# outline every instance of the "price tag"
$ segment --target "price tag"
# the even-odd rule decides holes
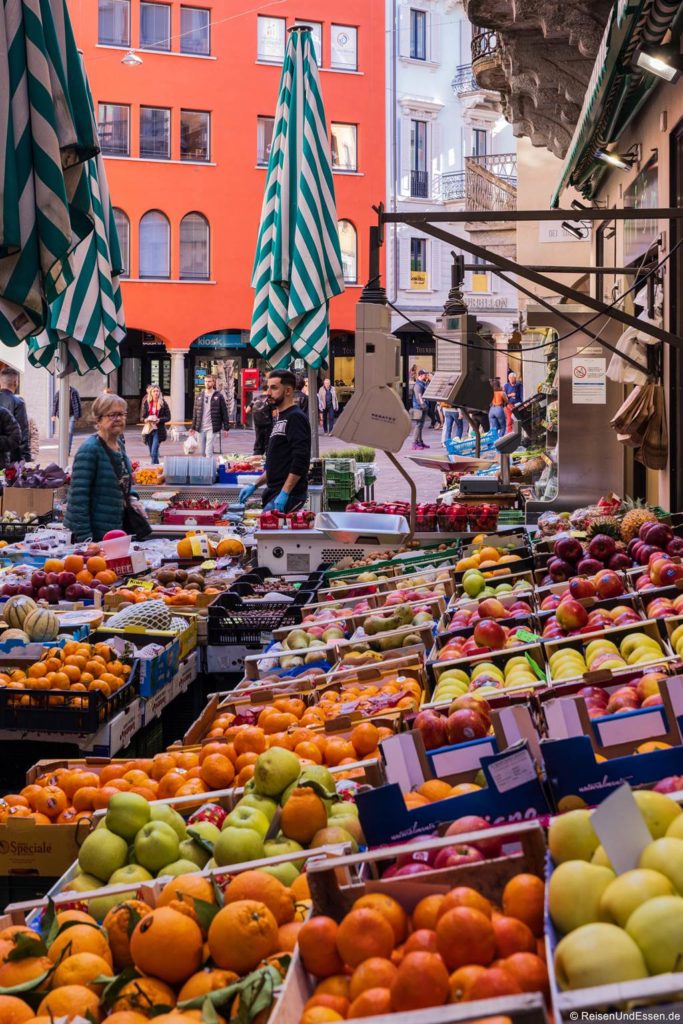
[[[155,588],[155,584],[153,580],[130,578],[125,585],[129,588],[132,587],[136,587],[140,589],[150,591]]]
[[[516,631],[515,638],[521,640],[525,643],[534,643],[542,639],[534,633],[523,628],[520,628]]]
[[[217,561],[209,559],[205,561],[199,566],[200,570],[212,570],[217,568]]]

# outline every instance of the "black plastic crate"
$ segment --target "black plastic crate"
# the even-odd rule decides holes
[[[305,595],[311,595],[315,594],[322,584],[324,575],[323,571],[313,571],[306,579],[301,580],[298,575],[275,574],[265,567],[257,567],[243,575],[229,588],[229,592],[238,594],[243,597],[258,597],[259,593],[256,588],[267,580],[275,577],[284,579],[288,584],[286,588],[274,592],[297,599],[297,603],[302,603]],[[307,604],[312,598],[308,596],[305,600]],[[263,603],[267,600],[264,594]]]
[[[37,527],[44,525],[52,521],[54,515],[50,512],[36,517],[29,522],[0,522],[0,539],[11,543],[21,541],[25,539],[28,533]]]
[[[290,625],[298,625],[301,621],[303,603],[298,603],[296,599],[290,603],[260,601],[256,603],[245,602],[239,594],[228,592],[219,596],[209,608],[207,640],[209,645],[261,645],[270,638],[274,630]]]
[[[89,735],[97,732],[99,728],[130,703],[137,694],[137,672],[138,662],[134,662],[127,682],[108,698],[98,691],[0,689],[0,729],[14,729],[26,732],[68,733]]]

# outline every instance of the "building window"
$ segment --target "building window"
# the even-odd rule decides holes
[[[357,156],[357,125],[353,124],[337,123],[331,122],[331,152],[332,168],[341,171],[357,171],[358,167]]]
[[[310,27],[315,58],[317,66],[322,66],[323,57],[322,38],[322,23],[305,19],[296,19],[294,25],[304,25]]]
[[[419,120],[411,120],[410,141],[410,153],[411,169],[410,192],[411,197],[424,198],[429,198],[429,184],[427,166],[427,122]]]
[[[130,109],[127,105],[100,103],[98,107],[98,130],[101,150],[104,155],[129,156],[129,127]]]
[[[139,274],[141,278],[170,278],[170,223],[164,214],[158,211],[150,211],[141,218],[139,230]]]
[[[210,114],[205,112],[181,110],[180,117],[180,154],[181,160],[196,161],[208,161],[210,157]]]
[[[259,116],[257,119],[257,165],[268,165],[272,145],[272,141],[274,126],[274,117]]]
[[[470,277],[470,291],[477,293],[486,293],[490,291],[489,282],[489,275],[487,271],[484,270],[480,271],[472,271]],[[475,256],[472,262],[475,264],[485,266],[486,262],[483,258]]]
[[[98,42],[103,45],[130,46],[130,0],[99,0],[98,9]]]
[[[140,48],[166,51],[170,51],[170,21],[171,9],[169,5],[142,1],[140,7]]]
[[[210,55],[210,11],[205,9],[180,6],[180,24],[181,28],[180,43],[180,52],[185,54],[204,55]]]
[[[121,255],[122,268],[121,277],[125,278],[129,277],[130,271],[130,229],[129,220],[124,211],[118,208],[113,208],[113,215],[117,233]]]
[[[342,260],[343,273],[344,281],[348,283],[356,283],[358,278],[357,265],[357,233],[353,224],[347,220],[340,220],[338,223],[338,228]]]
[[[330,31],[330,67],[345,70],[357,70],[358,65],[357,52],[357,28],[343,25],[332,24]]]
[[[184,279],[204,280],[209,278],[209,223],[201,213],[189,213],[181,220],[180,229],[180,277]]]
[[[482,157],[487,155],[487,131],[484,129],[480,129],[474,128],[472,136],[472,155],[478,157]]]
[[[428,288],[428,282],[426,264],[426,239],[414,237],[410,239],[410,286],[411,290],[424,290]]]
[[[286,18],[262,16],[258,15],[257,20],[257,60],[275,63],[282,63],[284,59],[286,31]]]
[[[165,108],[147,107],[140,107],[140,157],[160,159],[170,159],[170,110]]]
[[[410,57],[419,60],[426,60],[426,25],[427,17],[426,12],[410,8]]]

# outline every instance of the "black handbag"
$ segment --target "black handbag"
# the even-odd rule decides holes
[[[138,541],[144,540],[151,535],[152,529],[145,515],[140,512],[132,505],[130,496],[131,484],[131,477],[127,473],[124,479],[118,475],[115,461],[111,450],[102,438],[98,438],[107,455],[122,492],[124,500],[124,507],[122,521],[122,527],[124,531]]]

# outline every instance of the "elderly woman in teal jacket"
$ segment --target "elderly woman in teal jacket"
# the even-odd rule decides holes
[[[127,405],[124,399],[112,394],[105,394],[94,400],[90,416],[95,425],[95,434],[81,445],[74,459],[65,520],[65,524],[72,532],[76,541],[99,540],[109,531],[122,528],[125,499],[124,494],[132,475],[132,468],[126,452],[122,434],[126,427]]]

